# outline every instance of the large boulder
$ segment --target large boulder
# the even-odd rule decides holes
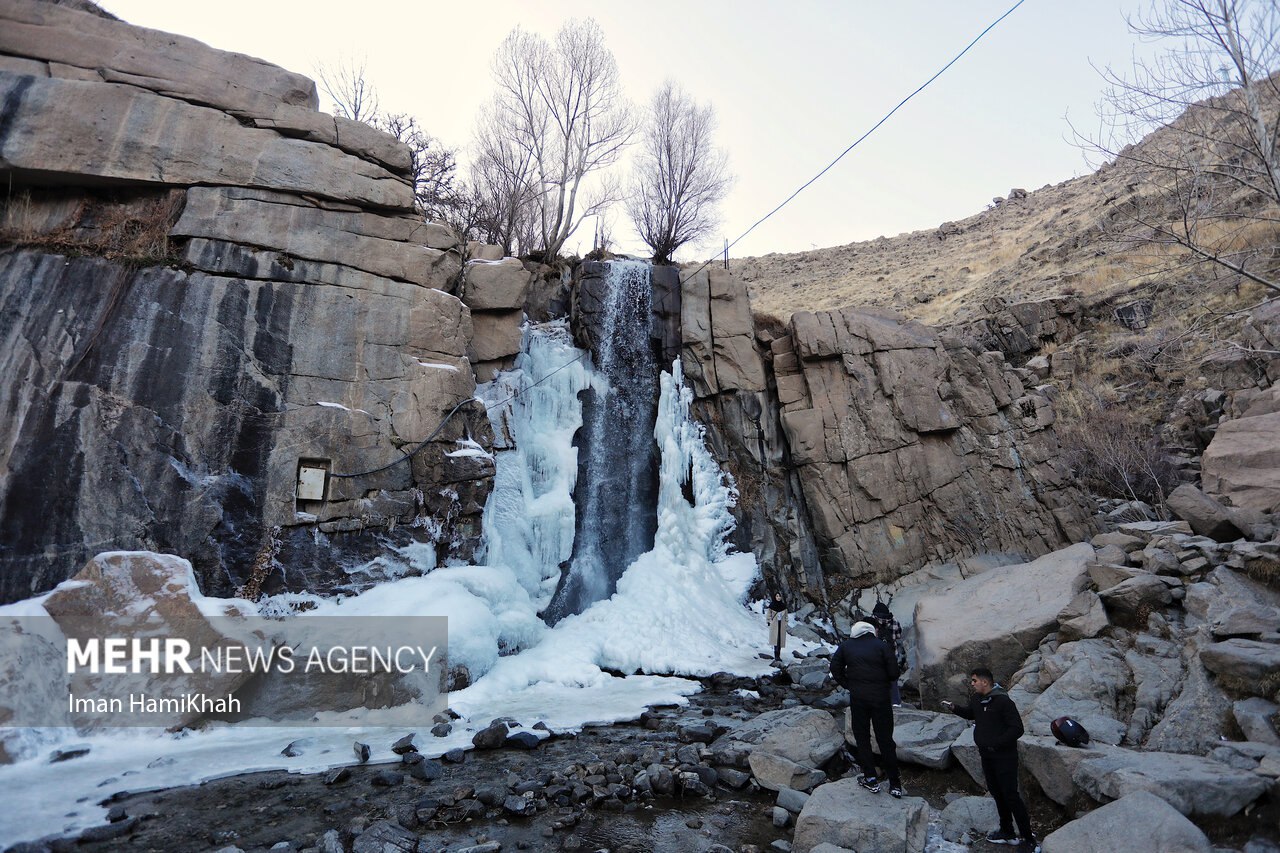
[[[1043,853],[1112,853],[1123,850],[1146,850],[1167,853],[1210,853],[1212,846],[1206,836],[1198,827],[1159,797],[1145,791],[1135,791],[1065,825],[1044,838],[1042,845]]]
[[[824,842],[864,853],[917,853],[924,849],[928,830],[928,806],[925,800],[909,796],[900,800],[870,793],[859,786],[853,778],[819,786],[808,799],[797,820],[791,849],[797,853],[812,853],[816,847]]]
[[[1089,564],[1088,573],[1091,580],[1099,591],[1105,591],[1133,578],[1150,573],[1144,568],[1130,566],[1122,562],[1104,562],[1100,560]]]
[[[894,738],[896,746],[896,755],[899,761],[936,769],[944,769],[951,764],[951,746],[966,726],[966,721],[950,713],[940,713],[902,708],[894,708]],[[879,755],[878,744],[873,741],[873,751]],[[846,733],[846,740],[852,742],[851,734]]]
[[[1059,639],[1064,642],[1095,637],[1110,625],[1103,603],[1096,592],[1085,590],[1077,594],[1058,615],[1059,629]]]
[[[794,761],[780,754],[762,749],[756,749],[751,753],[748,762],[752,775],[757,783],[766,790],[778,791],[785,789],[807,791],[828,780],[824,772],[807,763]]]
[[[1275,440],[1280,431],[1280,410],[1267,413],[1242,417],[1220,423],[1211,442],[1202,455],[1202,482],[1205,492],[1212,496],[1228,498],[1234,506],[1251,508],[1274,514],[1280,512],[1280,443]]]
[[[1267,790],[1269,782],[1253,772],[1238,770],[1212,759],[1195,756],[1155,752],[1137,752],[1118,749],[1110,755],[1080,763],[1071,776],[1075,784],[1097,801],[1104,802],[1138,791],[1147,791],[1167,802],[1182,814],[1191,817],[1231,817],[1253,802]]]
[[[1220,542],[1226,542],[1241,538],[1244,534],[1233,521],[1228,509],[1193,485],[1188,483],[1179,486],[1170,493],[1166,500],[1166,506],[1177,517],[1187,521],[1196,534],[1208,537]]]
[[[1131,671],[1121,653],[1108,641],[1094,639],[1062,644],[1054,653],[1045,657],[1040,668],[1040,683],[1047,686],[1032,700],[1029,706],[1020,708],[1027,734],[1051,735],[1050,723],[1058,717],[1069,716],[1079,721],[1089,732],[1092,739],[1105,744],[1120,744],[1126,729],[1122,707],[1131,683]]]
[[[531,275],[515,257],[494,261],[471,260],[466,264],[463,285],[460,295],[465,303],[473,310],[506,310],[523,309],[528,294]]]
[[[1077,800],[1080,790],[1073,782],[1073,776],[1078,766],[1085,762],[1116,754],[1119,748],[1099,743],[1092,743],[1086,747],[1069,747],[1060,743],[1053,737],[1025,735],[1018,742],[1019,757],[1022,768],[1035,780],[1046,797],[1061,805],[1067,806]]]
[[[522,338],[523,311],[518,310],[501,312],[478,312],[471,315],[474,331],[470,353],[473,362],[486,362],[499,360],[520,353]]]
[[[1148,573],[1143,573],[1101,591],[1099,596],[1110,614],[1125,620],[1140,619],[1141,615],[1160,608],[1172,602],[1172,594],[1169,586],[1156,575]]]
[[[325,144],[281,136],[275,131],[245,126],[227,113],[130,87],[75,80],[30,77],[0,72],[0,101],[7,103],[6,124],[23,128],[21,133],[6,133],[0,143],[0,160],[9,168],[61,176],[65,180],[109,179],[117,183],[160,186],[226,185],[281,190],[402,212],[413,211],[413,193],[407,181],[378,165]]]
[[[1280,719],[1280,705],[1259,697],[1253,697],[1233,703],[1233,716],[1238,726],[1245,736],[1246,740],[1280,747],[1280,736],[1277,732],[1276,722]]]
[[[1182,660],[1179,648],[1174,644],[1141,634],[1137,644],[1125,653],[1125,659],[1133,674],[1133,709],[1126,734],[1128,744],[1141,744],[1152,728],[1160,719],[1169,703],[1178,695],[1186,675],[1186,667]]]
[[[1231,702],[1198,661],[1193,658],[1188,663],[1186,676],[1178,691],[1177,696],[1170,701],[1146,741],[1145,748],[1156,751],[1204,755],[1223,738],[1231,712]]]
[[[989,797],[960,797],[947,805],[941,814],[941,826],[943,838],[948,841],[960,843],[967,833],[971,838],[983,838],[986,834],[999,825],[999,815],[994,800]]]
[[[988,666],[1000,680],[1012,675],[1046,635],[1057,628],[1057,615],[1070,603],[1085,584],[1087,564],[1093,560],[1094,548],[1085,542],[1051,553],[1030,563],[992,569],[928,597],[921,598],[916,609],[917,652],[921,669],[921,696],[926,704],[948,697],[962,699],[969,670],[978,666]]]
[[[720,736],[709,746],[715,763],[737,767],[747,767],[750,755],[757,750],[771,753],[812,768],[826,762],[840,749],[844,741],[838,724],[829,712],[811,708],[783,708],[761,714]]]
[[[1205,667],[1216,674],[1232,687],[1252,695],[1268,696],[1272,694],[1280,684],[1280,645],[1245,639],[1230,639],[1222,642],[1210,644],[1201,650],[1200,658]]]
[[[1280,625],[1280,608],[1265,605],[1258,603],[1232,607],[1216,616],[1209,625],[1210,631],[1215,639],[1226,639],[1238,637],[1255,639],[1262,635],[1274,633]]]
[[[1232,611],[1253,609],[1259,607],[1275,608],[1280,609],[1280,592],[1239,572],[1225,566],[1219,566],[1207,575],[1204,581],[1188,585],[1183,605],[1193,623],[1202,622],[1211,625],[1224,622]]]
[[[1212,751],[1209,757],[1238,770],[1247,770],[1272,781],[1280,779],[1280,746],[1249,741],[1224,741]]]
[[[829,712],[813,709],[785,709],[760,716],[778,715],[766,724],[768,728],[754,745],[748,758],[748,765],[759,783],[770,791],[788,787],[798,790],[807,790],[823,778],[815,769],[832,757],[844,742],[838,725]],[[744,727],[731,733],[737,742],[743,742]]]
[[[178,557],[144,552],[111,552],[95,556],[76,577],[58,587],[42,603],[67,640],[83,642],[108,638],[121,638],[148,646],[154,641],[160,644],[179,639],[189,644],[192,673],[162,668],[154,673],[145,665],[138,673],[117,674],[80,667],[70,676],[69,689],[74,696],[125,699],[135,694],[169,697],[200,694],[216,698],[231,694],[253,674],[243,668],[199,666],[204,649],[215,655],[221,650],[263,647],[264,639],[247,631],[248,603],[213,603],[199,594],[190,562]],[[122,712],[72,718],[78,726],[92,728],[115,725],[185,726],[201,718],[202,710],[185,705],[140,717],[127,703]]]

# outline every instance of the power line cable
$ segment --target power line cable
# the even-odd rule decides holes
[[[860,136],[825,167],[774,208],[752,225],[724,249],[725,254],[758,227],[778,212],[807,188],[828,172],[843,158],[884,124],[900,109],[948,70],[993,29],[1027,0],[1018,0],[1015,4],[986,27],[947,63],[911,93],[904,98],[869,129]],[[357,478],[382,472],[411,459],[431,442],[440,432],[456,412],[476,398],[468,398],[457,405],[450,411],[431,434],[402,457],[378,468],[363,472],[328,475],[334,478]],[[589,351],[583,353],[552,371],[530,385],[520,389],[496,405],[500,407],[512,401],[522,393],[535,387],[547,379],[585,357]],[[691,279],[717,258],[713,257],[705,262],[691,274],[680,279],[682,284]]]
[[[382,472],[410,460],[434,439],[457,412],[465,406],[477,400],[475,397],[469,397],[456,405],[441,421],[433,431],[410,451],[399,458],[377,468],[365,471],[352,473],[330,473],[329,477],[346,479],[362,477]],[[500,408],[513,401],[523,393],[539,385],[559,372],[580,361],[591,353],[585,349],[581,354],[546,374],[535,382],[520,388],[508,397],[488,408]]]
[[[870,136],[900,109],[948,70],[994,28],[1027,0],[1019,0],[982,31],[945,65],[911,93],[904,98],[869,129],[854,141],[830,163],[759,220],[751,226],[723,250],[724,255],[760,225],[770,218],[831,169],[857,146]],[[717,259],[714,255],[681,282],[687,281]]]

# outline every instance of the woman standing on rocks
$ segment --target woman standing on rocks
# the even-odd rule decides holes
[[[787,633],[787,606],[780,592],[774,591],[768,602],[766,614],[768,620],[769,642],[774,648],[773,661],[781,661],[781,652],[785,645]]]

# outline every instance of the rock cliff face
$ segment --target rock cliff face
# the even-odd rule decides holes
[[[0,0],[0,178],[10,187],[0,210],[0,424],[0,602],[50,588],[106,549],[166,550],[190,559],[206,592],[222,595],[283,588],[325,590],[351,582],[347,569],[418,541],[417,557],[470,559],[478,543],[480,514],[493,480],[492,433],[473,388],[514,362],[526,315],[538,320],[571,312],[582,344],[599,343],[603,268],[584,263],[573,277],[501,257],[490,247],[460,248],[455,234],[414,214],[408,150],[391,136],[317,111],[314,83],[270,64],[68,6],[27,0]],[[1089,514],[1058,465],[1049,401],[1025,388],[994,347],[1016,354],[1074,328],[1074,305],[995,306],[989,324],[963,331],[970,345],[890,314],[849,310],[795,315],[786,330],[757,330],[743,286],[722,270],[654,269],[649,335],[653,356],[665,367],[679,354],[696,398],[694,412],[739,489],[737,546],[757,552],[771,581],[816,601],[842,598],[850,587],[891,580],[927,562],[987,551],[1036,555],[1085,536]]]
[[[1023,360],[1049,342],[1066,344],[1078,333],[1082,311],[1079,300],[1068,295],[1031,301],[1010,303],[1002,298],[993,298],[983,305],[983,315],[976,319],[954,324],[948,329],[960,337],[969,338],[983,351],[1001,351],[1008,357]]]
[[[856,310],[795,314],[783,334],[755,336],[744,286],[719,269],[693,275],[682,287],[685,366],[717,451],[737,477],[742,494],[738,513],[770,576],[807,589],[812,596],[891,581],[931,561],[987,552],[1039,555],[1088,536],[1091,512],[1059,463],[1050,401],[1026,389],[999,352],[972,350],[934,330],[884,311]]]
[[[432,541],[439,555],[471,556],[493,470],[482,450],[492,445],[487,419],[471,398],[475,381],[469,358],[498,359],[518,350],[518,315],[513,348],[474,341],[472,312],[456,295],[464,270],[455,235],[414,215],[407,147],[364,125],[320,113],[313,82],[267,63],[68,7],[27,0],[0,1],[0,176],[8,188],[0,210],[0,449],[0,602],[25,597],[71,576],[96,552],[117,549],[165,550],[190,558],[206,591],[216,594],[280,587],[322,589],[347,580],[343,568],[410,541]],[[525,296],[504,291],[475,306],[484,311],[518,309]],[[459,403],[460,411],[410,460],[405,459]],[[297,489],[303,469],[314,469],[315,487]],[[473,274],[472,301],[488,287]]]

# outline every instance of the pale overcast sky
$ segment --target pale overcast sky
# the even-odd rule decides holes
[[[488,0],[475,4],[381,0],[333,3],[322,0],[222,0],[216,3],[167,0],[102,0],[103,7],[130,23],[188,35],[221,49],[250,54],[314,77],[317,64],[361,58],[386,110],[413,114],[430,133],[466,153],[477,108],[492,92],[489,58],[515,25],[551,36],[568,18],[595,17],[635,102],[642,103],[668,75],[718,111],[720,144],[728,151],[737,182],[723,209],[721,236],[734,239],[828,163],[1012,5],[1015,0],[868,0],[773,2],[762,0],[650,0],[644,3],[597,0]],[[954,66],[820,180],[736,247],[733,256],[808,250],[922,229],[976,213],[1012,187],[1036,188],[1088,172],[1081,152],[1070,144],[1065,116],[1090,129],[1102,82],[1090,64],[1127,66],[1135,46],[1122,16],[1136,0],[1027,0]],[[624,250],[640,252],[620,211],[613,229]],[[568,248],[590,249],[592,222],[587,222]],[[719,237],[696,253],[704,257],[722,245]]]

